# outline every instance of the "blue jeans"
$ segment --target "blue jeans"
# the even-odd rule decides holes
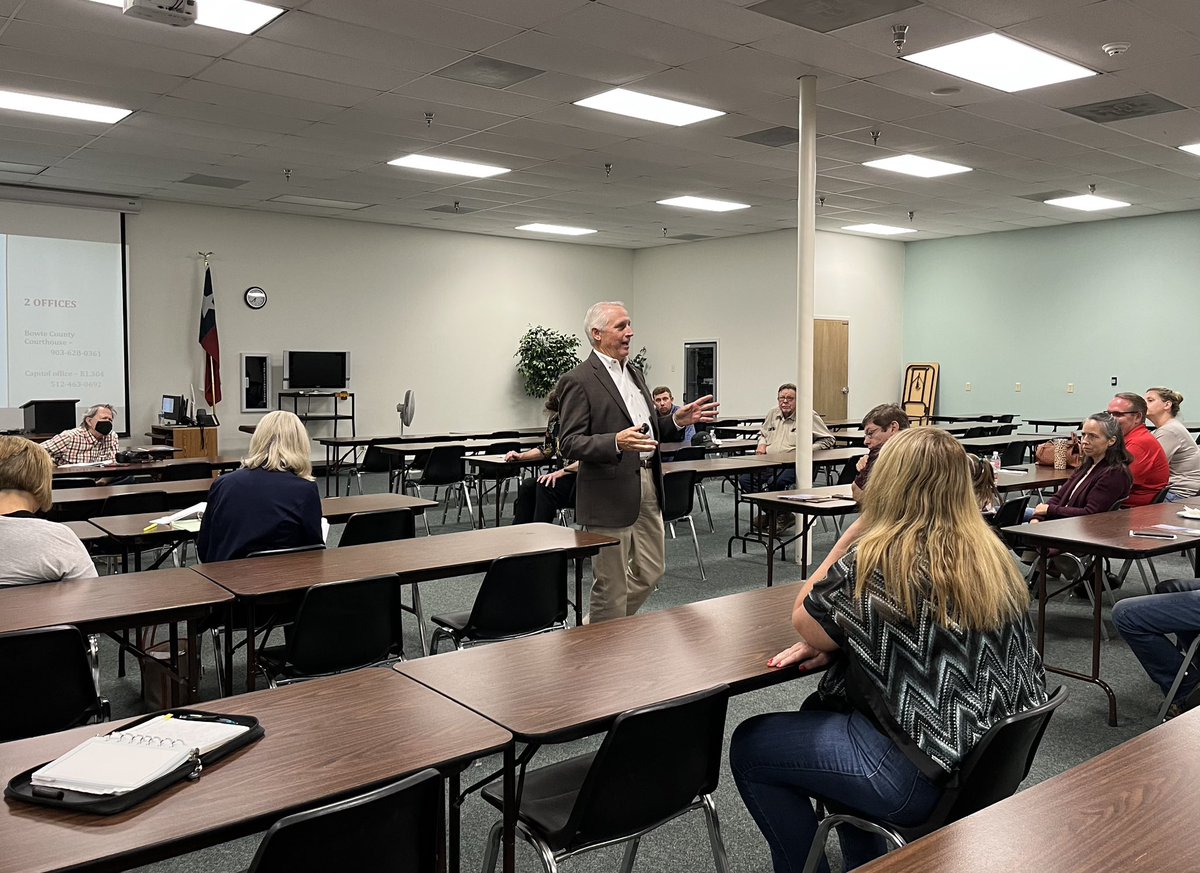
[[[740,489],[743,494],[754,493],[766,491],[780,491],[794,489],[796,484],[795,468],[790,467],[752,473],[741,474],[738,479]]]
[[[1183,652],[1167,638],[1167,634],[1176,634],[1185,651],[1200,630],[1200,578],[1161,581],[1154,595],[1129,597],[1116,602],[1111,616],[1119,633],[1125,639],[1151,679],[1159,685],[1165,694],[1170,688],[1183,660]],[[1174,699],[1183,701],[1200,683],[1200,671],[1195,675],[1186,676]]]
[[[801,872],[819,823],[809,798],[818,797],[840,803],[868,817],[910,826],[926,820],[943,791],[928,781],[892,740],[881,733],[865,715],[804,710],[760,715],[748,719],[735,730],[730,747],[730,768],[745,804],[770,845],[775,873]],[[884,840],[846,825],[838,829],[847,870],[884,854]]]
[[[1175,491],[1169,491],[1164,502],[1178,502],[1191,499],[1191,496]]]

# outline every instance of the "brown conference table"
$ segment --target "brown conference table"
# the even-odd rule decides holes
[[[800,586],[782,585],[707,600],[657,612],[650,612],[602,623],[398,663],[393,668],[509,730],[517,740],[532,745],[521,758],[532,755],[538,744],[568,740],[600,731],[622,712],[725,684],[738,694],[801,676],[797,668],[769,669],[766,660],[799,640],[791,624],[792,606]],[[505,872],[513,873],[516,753],[506,749],[503,769],[511,777],[505,784],[504,822]]]
[[[781,543],[781,547],[798,538],[800,542],[800,554],[801,578],[806,580],[808,572],[808,548],[809,530],[817,518],[845,515],[858,511],[858,504],[850,495],[850,485],[836,485],[772,492],[761,492],[745,495],[743,499],[767,512],[769,517],[767,540],[767,587],[773,586],[774,554],[776,550],[776,516],[780,513],[792,512],[801,516],[798,533]],[[814,499],[801,500],[802,496]]]
[[[1038,629],[1037,646],[1045,661],[1045,621],[1048,596],[1046,570],[1048,549],[1055,548],[1081,555],[1094,555],[1105,558],[1137,559],[1193,549],[1200,545],[1200,536],[1179,535],[1170,540],[1131,536],[1132,531],[1150,529],[1159,524],[1174,525],[1200,531],[1200,523],[1176,515],[1182,505],[1197,504],[1197,500],[1184,503],[1156,504],[1089,515],[1007,527],[1002,530],[1038,550],[1041,564],[1038,586]],[[1109,704],[1109,723],[1115,726],[1117,722],[1116,697],[1110,686],[1100,678],[1100,650],[1102,621],[1104,561],[1096,560],[1091,581],[1093,598],[1092,658],[1090,675],[1046,664],[1045,670],[1097,685],[1106,694]]]
[[[232,594],[189,569],[169,569],[107,576],[89,579],[0,588],[0,633],[66,624],[76,625],[85,633],[105,633],[114,635],[131,627],[154,626],[165,623],[169,629],[169,667],[175,679],[171,686],[171,701],[178,702],[178,679],[185,674],[194,693],[198,682],[198,621],[209,616],[213,611],[226,609],[233,600]],[[178,661],[179,645],[178,622],[187,622],[187,637],[191,642],[187,648],[188,670],[183,675]],[[123,638],[120,643],[140,654],[144,653]]]
[[[1071,468],[1058,470],[1051,466],[1029,463],[1027,464],[1003,467],[995,478],[997,489],[1001,494],[1013,491],[1038,490],[1052,486],[1057,487],[1067,480],[1075,470]]]
[[[247,634],[253,633],[257,601],[285,599],[318,584],[394,575],[404,585],[485,571],[496,557],[560,549],[576,561],[575,584],[575,609],[577,625],[582,619],[583,558],[593,556],[603,547],[617,544],[614,538],[554,525],[534,523],[301,553],[201,564],[194,570],[232,593],[245,605]],[[253,690],[255,683],[256,653],[250,644],[247,648],[247,690]],[[231,634],[226,634],[226,662],[232,675]]]
[[[220,713],[256,716],[267,732],[264,737],[208,768],[196,782],[182,781],[125,812],[110,816],[70,812],[8,800],[0,808],[0,873],[45,873],[69,870],[118,871],[260,832],[283,816],[370,790],[431,766],[444,771],[455,791],[462,762],[511,747],[511,734],[491,722],[391,670],[368,669],[218,701]],[[0,744],[0,772],[7,778],[60,755],[87,737],[122,726],[122,721]],[[457,807],[450,806],[450,870],[456,870],[458,857]]]
[[[1190,871],[1200,869],[1200,842],[1190,838],[1200,812],[1200,795],[1195,789],[1200,772],[1195,751],[1200,744],[1200,712],[1191,711],[1139,735],[1110,750],[859,868],[862,873],[961,873],[966,870],[993,873],[1025,873],[1043,863],[1055,873],[1107,873],[1111,871]]]
[[[134,570],[141,570],[141,549],[192,539],[196,536],[196,532],[165,525],[152,525],[153,520],[164,516],[162,511],[114,516],[100,516],[89,519],[88,523],[101,530],[118,544],[122,551],[122,573],[128,570],[130,551],[134,556]],[[385,493],[342,497],[322,498],[322,515],[332,524],[345,522],[352,514],[385,509],[410,509],[419,515],[427,508],[437,504],[433,501],[401,494]],[[158,490],[151,485],[149,490]]]
[[[126,464],[96,464],[55,466],[52,471],[53,477],[98,477],[107,478],[114,475],[159,474],[172,467],[202,463],[208,463],[214,471],[233,469],[240,466],[242,459],[241,455],[219,455],[215,459],[203,458],[177,458]]]

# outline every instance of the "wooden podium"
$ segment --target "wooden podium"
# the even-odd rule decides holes
[[[176,427],[153,425],[150,435],[154,445],[168,445],[181,450],[175,453],[174,458],[206,458],[214,461],[218,455],[218,428],[204,428],[188,426]]]

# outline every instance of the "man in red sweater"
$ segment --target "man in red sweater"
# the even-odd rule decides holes
[[[1108,405],[1107,411],[1119,420],[1124,433],[1125,447],[1133,459],[1130,468],[1134,484],[1124,505],[1131,507],[1150,504],[1169,483],[1169,462],[1160,444],[1145,426],[1147,407],[1143,398],[1135,393],[1117,393]]]

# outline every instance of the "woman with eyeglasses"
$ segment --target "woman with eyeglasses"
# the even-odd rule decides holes
[[[964,759],[993,724],[1045,702],[1045,679],[1028,614],[1029,593],[1007,550],[984,521],[972,489],[969,459],[954,437],[937,428],[917,428],[897,434],[880,455],[863,502],[861,538],[821,581],[808,580],[798,593],[791,620],[802,640],[767,662],[772,667],[798,666],[804,671],[828,665],[817,692],[798,710],[753,716],[735,729],[730,748],[730,767],[744,802],[769,844],[776,873],[802,870],[818,825],[811,798],[835,802],[867,816],[904,827],[926,821]],[[862,864],[884,852],[881,838],[847,826],[838,830],[847,870]]]
[[[1049,500],[1034,507],[1028,520],[1037,521],[1059,518],[1082,516],[1111,510],[1116,503],[1129,495],[1133,480],[1129,468],[1132,459],[1125,447],[1123,432],[1118,418],[1107,412],[1100,412],[1090,416],[1084,421],[1080,437],[1083,462]]]
[[[1147,407],[1147,417],[1155,426],[1153,435],[1162,447],[1170,466],[1169,490],[1166,497],[1167,502],[1175,502],[1197,496],[1200,492],[1200,448],[1184,425],[1177,420],[1183,395],[1170,389],[1158,387],[1147,389],[1144,396]]]

